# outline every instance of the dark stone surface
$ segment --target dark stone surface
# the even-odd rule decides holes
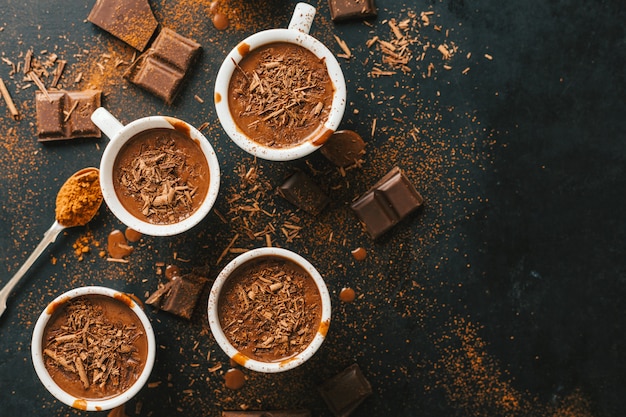
[[[321,271],[333,298],[333,317],[325,345],[307,364],[285,374],[265,375],[246,371],[246,385],[236,392],[224,388],[222,375],[230,365],[208,330],[205,311],[199,307],[190,321],[148,308],[159,346],[151,383],[126,406],[129,416],[218,415],[224,409],[309,409],[313,416],[332,416],[316,388],[352,363],[357,363],[374,391],[355,411],[353,416],[536,416],[615,417],[623,415],[622,402],[626,392],[626,331],[622,305],[626,295],[625,148],[625,8],[621,1],[535,0],[516,2],[458,0],[378,3],[378,16],[367,25],[357,21],[333,25],[326,0],[320,0],[311,33],[339,54],[334,34],[346,42],[356,57],[340,61],[348,84],[348,106],[341,128],[357,131],[368,144],[362,167],[341,173],[319,153],[292,163],[257,162],[258,183],[268,191],[257,199],[274,217],[259,217],[255,231],[272,222],[278,231],[292,213],[299,217],[300,236],[289,241],[278,232],[272,236],[273,243],[303,254]],[[124,123],[153,113],[177,116],[196,126],[209,122],[205,133],[219,156],[223,177],[216,208],[228,221],[224,223],[214,211],[191,232],[171,238],[142,238],[126,265],[100,259],[95,242],[104,243],[109,232],[122,226],[105,207],[88,227],[71,229],[54,244],[17,287],[0,322],[0,402],[5,415],[87,416],[56,401],[37,380],[30,358],[30,339],[35,320],[48,302],[61,292],[80,285],[106,285],[144,297],[159,281],[156,263],[176,264],[185,273],[198,268],[211,282],[234,254],[219,257],[237,232],[236,248],[264,247],[266,239],[249,239],[231,212],[233,194],[248,192],[239,176],[255,163],[230,141],[218,125],[212,103],[214,77],[225,54],[240,40],[257,30],[287,26],[295,1],[254,2],[231,0],[221,5],[238,19],[223,33],[211,28],[207,2],[150,2],[160,23],[201,43],[204,51],[180,96],[172,106],[126,83],[115,71],[100,76],[104,105]],[[51,144],[36,143],[34,86],[23,90],[22,74],[11,74],[11,66],[0,62],[0,73],[24,117],[16,123],[1,104],[0,160],[0,270],[3,284],[18,269],[54,219],[54,197],[65,178],[82,167],[97,166],[107,138]],[[30,47],[39,58],[45,49],[69,60],[62,86],[82,88],[99,74],[81,65],[106,52],[130,60],[131,49],[85,21],[93,3],[59,7],[58,1],[40,0],[34,8],[9,0],[0,11],[0,53],[17,64]],[[396,164],[403,169],[425,199],[423,210],[373,243],[348,206]],[[406,18],[408,11],[432,11],[431,24],[441,25],[442,32],[423,27],[414,35],[435,45],[453,42],[459,48],[446,71],[436,48],[427,49],[425,61],[413,60],[413,73],[374,78],[367,75],[382,56],[375,46],[364,46],[369,38],[393,39],[386,20]],[[272,192],[293,169],[308,173],[329,195],[331,202],[318,217],[299,212]],[[86,237],[92,250],[79,263],[71,245]],[[354,288],[358,298],[351,304],[340,303],[338,295],[342,287]],[[365,261],[355,261],[349,252],[360,245],[368,251]],[[82,70],[85,80],[75,87],[71,81]],[[424,76],[429,62],[436,66],[431,77]]]

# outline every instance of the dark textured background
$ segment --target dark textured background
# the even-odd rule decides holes
[[[626,381],[626,340],[622,307],[626,294],[624,199],[626,155],[624,114],[625,8],[621,1],[379,1],[379,16],[368,25],[357,22],[332,24],[326,0],[320,0],[312,34],[341,54],[333,34],[347,42],[356,58],[340,61],[348,83],[348,106],[342,127],[358,131],[368,143],[364,166],[342,176],[319,154],[290,163],[257,162],[261,179],[276,188],[290,171],[300,168],[312,176],[333,199],[326,211],[316,218],[300,213],[301,238],[289,243],[277,233],[273,242],[307,256],[326,279],[335,305],[328,339],[312,361],[286,374],[264,375],[246,371],[247,384],[239,391],[225,389],[221,375],[230,365],[207,329],[203,298],[191,323],[148,308],[160,344],[151,382],[127,407],[129,416],[217,416],[222,409],[266,409],[309,408],[315,416],[331,416],[316,390],[322,382],[356,361],[375,390],[354,416],[622,416]],[[207,137],[216,149],[223,173],[221,193],[215,208],[231,218],[229,199],[241,185],[236,170],[254,162],[227,139],[217,121],[211,100],[214,77],[224,56],[238,41],[257,30],[286,26],[295,1],[220,0],[234,22],[226,32],[216,31],[209,22],[208,2],[178,1],[150,2],[160,23],[202,43],[203,54],[183,92],[170,107],[122,80],[118,70],[99,75],[85,65],[105,53],[130,59],[133,51],[85,20],[94,2],[4,1],[0,11],[0,55],[17,64],[29,48],[39,57],[54,51],[69,64],[62,82],[71,89],[85,88],[88,77],[105,92],[104,105],[124,123],[153,113],[180,117],[197,126],[208,121]],[[113,228],[124,228],[105,207],[88,227],[68,230],[19,284],[0,323],[0,401],[3,415],[86,415],[57,402],[37,380],[30,357],[31,328],[45,305],[59,293],[79,285],[107,285],[143,297],[164,279],[155,265],[157,261],[203,271],[211,281],[233,255],[216,262],[237,229],[211,213],[201,225],[180,237],[142,239],[126,265],[107,262],[97,255]],[[0,73],[25,117],[16,123],[0,105],[0,271],[6,283],[54,220],[54,195],[67,176],[85,166],[97,166],[107,138],[41,145],[35,141],[34,87],[22,90],[22,77],[0,62]],[[348,204],[396,164],[402,167],[426,199],[425,208],[374,243],[362,232]],[[430,10],[441,32],[425,26],[411,34],[422,43],[452,41],[458,48],[447,72],[436,49],[427,49],[425,61],[412,60],[412,73],[376,78],[367,75],[382,54],[364,43],[374,35],[391,40],[386,20]],[[278,226],[292,208],[269,191],[260,203],[278,212],[275,221]],[[90,242],[92,252],[78,262],[71,245],[82,237]],[[356,289],[359,298],[352,304],[341,304],[337,295],[344,285]],[[370,254],[364,262],[355,262],[349,251],[362,245]],[[236,246],[250,248],[265,244],[241,237]],[[437,68],[432,77],[422,77],[429,61]],[[86,79],[76,86],[71,81],[83,70]],[[413,44],[416,57],[422,45]],[[223,369],[209,372],[219,362]]]

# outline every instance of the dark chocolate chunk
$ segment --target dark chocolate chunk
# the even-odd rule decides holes
[[[365,143],[359,134],[350,130],[343,130],[334,132],[320,150],[325,157],[334,164],[339,167],[346,167],[357,164],[365,153]]]
[[[301,171],[297,171],[286,180],[278,189],[278,194],[294,205],[307,212],[313,215],[318,215],[328,203],[329,199],[314,181],[307,175]]]
[[[365,377],[357,364],[353,364],[337,375],[326,381],[319,389],[321,395],[330,409],[336,417],[345,417],[351,414],[366,398],[372,394],[372,389],[370,383]]]
[[[139,57],[125,72],[124,77],[134,84],[148,91],[164,100],[167,104],[171,104],[179,91],[183,82],[200,50],[201,46],[193,40],[186,38],[167,28],[163,28],[150,48]]]
[[[395,167],[372,187],[360,198],[356,201],[351,206],[372,238],[379,237],[423,204],[423,199],[399,167]]]
[[[88,16],[88,20],[114,36],[140,51],[144,51],[158,26],[158,23],[153,13],[147,0],[97,0]]]
[[[91,114],[101,105],[101,91],[97,90],[73,91],[62,91],[48,91],[47,96],[41,91],[36,92],[37,133],[39,142],[91,137],[101,138],[101,131],[90,119]]]
[[[311,414],[309,410],[297,410],[263,411],[253,411],[250,410],[246,411],[222,411],[222,417],[311,417]]]
[[[194,274],[189,274],[175,277],[157,290],[146,300],[146,304],[152,305],[163,310],[187,319],[191,319],[193,312],[207,280]]]
[[[336,22],[339,21],[355,19],[364,19],[376,16],[377,14],[377,10],[373,0],[328,0],[331,14],[331,19]]]

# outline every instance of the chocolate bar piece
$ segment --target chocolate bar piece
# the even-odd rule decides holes
[[[328,203],[329,199],[312,179],[307,175],[301,171],[297,171],[288,178],[278,189],[278,194],[294,205],[313,215],[318,215]]]
[[[365,377],[357,364],[353,364],[337,375],[325,382],[319,389],[321,395],[330,409],[336,417],[348,417],[366,398],[372,394],[372,389],[370,383]]]
[[[207,280],[194,274],[189,274],[178,277],[175,277],[157,290],[146,300],[146,304],[152,305],[163,310],[179,316],[186,319],[190,319]]]
[[[282,410],[278,411],[222,411],[222,417],[311,417],[311,414],[309,410]]]
[[[334,164],[339,167],[346,167],[357,164],[365,153],[365,143],[359,134],[350,130],[343,130],[334,132],[320,150],[325,157]]]
[[[101,131],[90,119],[91,114],[101,105],[101,91],[97,90],[73,91],[59,91],[48,91],[47,95],[40,91],[36,91],[37,136],[39,142],[91,137],[101,138]]]
[[[364,19],[376,16],[377,14],[377,10],[373,0],[328,0],[331,14],[331,18],[334,22],[355,19]]]
[[[150,48],[139,57],[125,72],[124,77],[134,84],[148,91],[164,100],[167,104],[171,104],[179,91],[185,78],[198,54],[201,46],[193,40],[186,38],[167,28],[163,28]]]
[[[144,51],[158,26],[158,23],[153,13],[147,0],[97,0],[88,16],[88,20],[139,51]]]
[[[355,202],[351,206],[372,238],[376,239],[394,226],[423,204],[423,199],[399,167],[395,167]]]

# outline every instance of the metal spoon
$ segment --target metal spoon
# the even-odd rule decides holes
[[[66,221],[68,212],[63,212],[58,203],[58,195],[57,198],[57,204],[55,221],[51,227],[46,231],[42,240],[25,262],[0,292],[0,317],[6,309],[6,302],[9,295],[13,289],[48,246],[55,241],[57,237],[65,228],[84,225],[94,217],[98,210],[102,202],[101,191],[97,202],[86,209],[90,212],[85,212],[82,217],[85,221],[74,222]],[[90,176],[94,171],[99,173],[98,168],[85,168],[73,174],[65,183],[64,183],[59,192],[66,191],[71,186],[74,180],[80,180],[81,178]]]

